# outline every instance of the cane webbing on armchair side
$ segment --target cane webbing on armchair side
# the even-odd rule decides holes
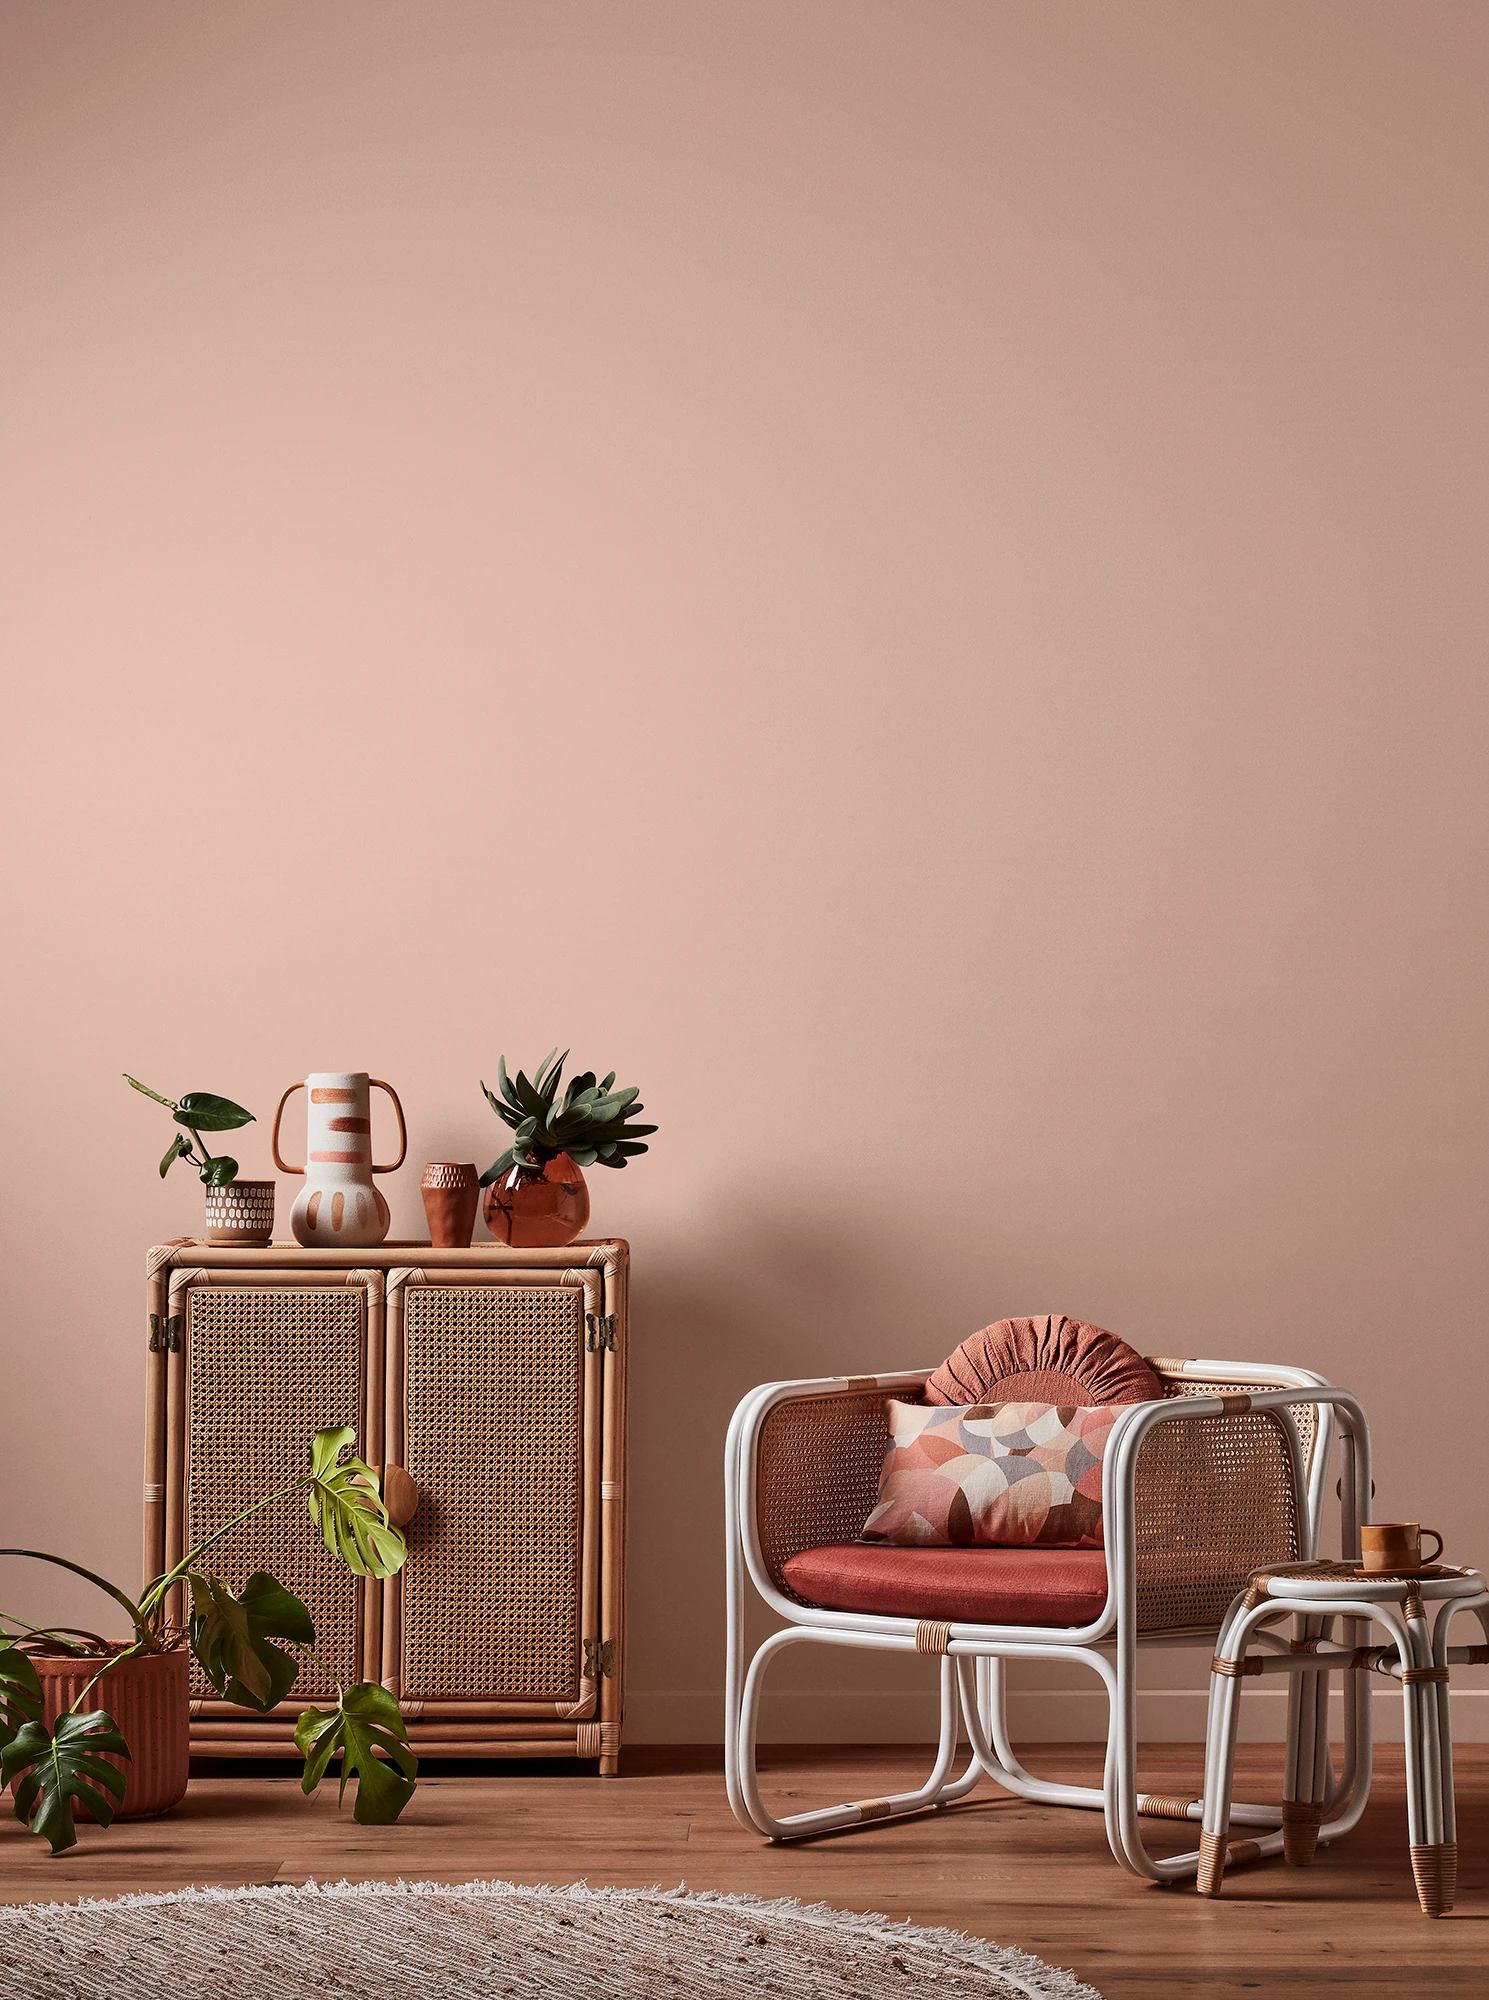
[[[885,1391],[876,1386],[867,1390],[781,1402],[766,1415],[760,1430],[757,1464],[757,1512],[761,1550],[770,1577],[785,1596],[806,1603],[783,1579],[784,1564],[802,1550],[857,1539],[875,1503],[888,1439]]]
[[[1138,1630],[1149,1632],[1216,1626],[1253,1569],[1272,1562],[1300,1559],[1307,1498],[1295,1492],[1285,1422],[1274,1413],[1252,1412],[1157,1426],[1144,1442],[1135,1470],[1136,1598]],[[1168,1378],[1164,1384],[1166,1396],[1181,1397],[1253,1393],[1260,1386]],[[1317,1436],[1317,1407],[1300,1404],[1289,1411],[1299,1431],[1306,1470]],[[1291,1548],[1292,1557],[1273,1552]]]

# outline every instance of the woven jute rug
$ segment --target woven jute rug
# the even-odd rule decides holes
[[[903,2000],[928,1987],[941,2000],[1101,2000],[1094,1989],[1024,1953],[965,1936],[787,1901],[585,1886],[525,1887],[494,1881],[452,1886],[423,1882],[193,1890],[104,1901],[0,1908],[0,1991],[10,2000],[122,2000],[162,1995],[181,2000],[454,2000],[454,1996],[517,2000],[759,2000]]]

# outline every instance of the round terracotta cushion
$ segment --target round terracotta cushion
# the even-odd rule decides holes
[[[1135,1349],[1107,1330],[1058,1315],[1002,1320],[971,1336],[926,1380],[923,1401],[937,1406],[1023,1401],[1087,1407],[1159,1399],[1163,1393],[1160,1379]]]

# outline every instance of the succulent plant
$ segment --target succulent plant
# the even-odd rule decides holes
[[[593,1071],[573,1076],[560,1099],[558,1088],[568,1050],[561,1055],[551,1049],[531,1081],[520,1070],[514,1081],[508,1077],[503,1057],[498,1060],[499,1097],[482,1082],[481,1088],[495,1113],[513,1130],[513,1143],[480,1178],[484,1188],[512,1170],[537,1169],[561,1153],[581,1168],[594,1164],[623,1169],[630,1158],[649,1150],[643,1139],[658,1127],[633,1121],[642,1110],[637,1086],[613,1092],[614,1071],[598,1082]]]

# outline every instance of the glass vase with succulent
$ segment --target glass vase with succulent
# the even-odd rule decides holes
[[[588,1222],[590,1203],[582,1169],[595,1164],[619,1170],[649,1149],[644,1140],[658,1129],[654,1124],[635,1122],[643,1109],[637,1086],[614,1091],[615,1071],[597,1081],[594,1071],[574,1075],[560,1098],[559,1085],[569,1051],[549,1053],[531,1080],[521,1071],[510,1080],[503,1057],[498,1059],[498,1095],[482,1082],[481,1087],[490,1106],[513,1133],[511,1144],[480,1178],[487,1191],[483,1213],[493,1236],[516,1247],[558,1246],[572,1241]]]
[[[340,1797],[355,1777],[354,1819],[365,1825],[395,1822],[415,1790],[417,1766],[396,1697],[372,1682],[345,1687],[316,1655],[314,1622],[306,1605],[266,1571],[252,1573],[239,1590],[203,1563],[204,1556],[249,1517],[300,1494],[327,1550],[357,1577],[388,1577],[406,1560],[406,1539],[391,1522],[374,1470],[350,1451],[356,1432],[344,1427],[319,1430],[311,1440],[308,1468],[217,1527],[133,1599],[107,1579],[55,1553],[1,1548],[0,1553],[52,1564],[94,1583],[129,1617],[133,1636],[119,1645],[81,1628],[35,1625],[0,1611],[0,1791],[11,1788],[16,1818],[49,1841],[54,1855],[76,1844],[75,1807],[107,1827],[125,1799],[127,1777],[110,1758],[133,1762],[129,1743],[107,1708],[84,1708],[90,1694],[132,1662],[188,1649],[218,1698],[264,1714],[289,1696],[307,1659],[337,1688],[334,1708],[305,1707],[295,1729],[295,1743],[305,1760],[301,1789],[313,1793],[334,1757],[340,1756]],[[91,1672],[65,1712],[49,1723],[38,1659],[50,1668],[60,1656]],[[190,1596],[185,1629],[169,1624],[169,1605],[179,1586]],[[183,1673],[179,1730],[187,1731]]]

